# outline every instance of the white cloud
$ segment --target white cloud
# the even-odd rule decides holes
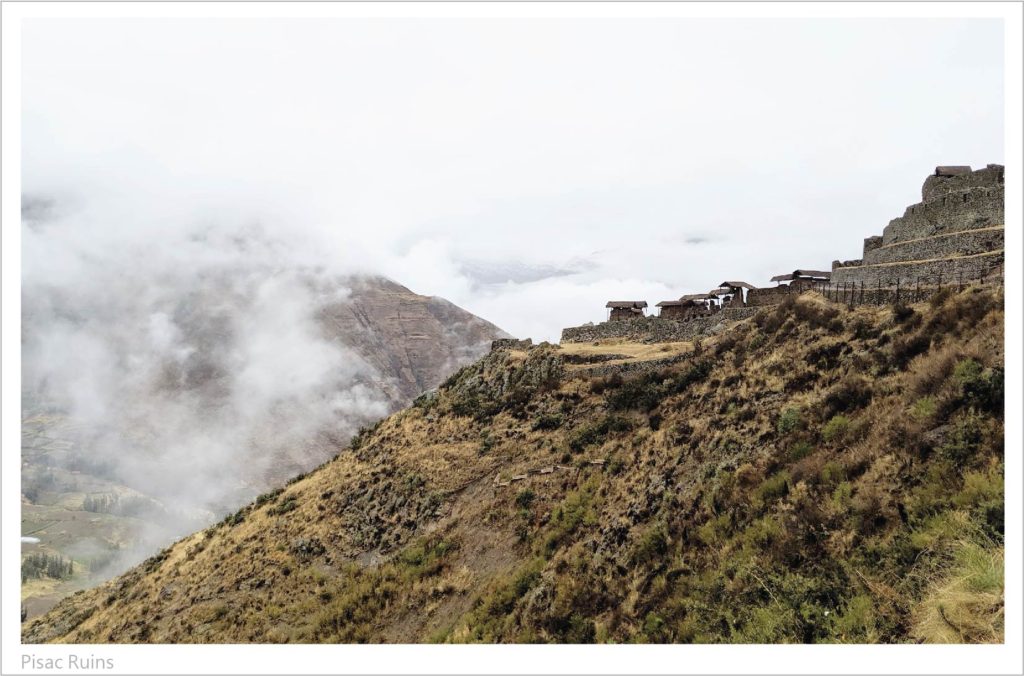
[[[152,244],[195,219],[257,220],[296,239],[295,245],[337,269],[382,271],[421,293],[441,295],[516,333],[526,329],[536,338],[555,338],[563,324],[602,317],[596,294],[631,295],[610,281],[636,279],[635,293],[676,295],[706,287],[727,275],[762,283],[775,271],[858,256],[861,238],[876,233],[913,200],[926,172],[936,164],[1002,162],[1002,25],[993,20],[439,20],[291,20],[33,20],[24,29],[24,184],[29,192],[73,197],[94,206],[98,217],[76,236],[85,249],[119,243],[130,233],[147,232]],[[586,273],[479,289],[463,263],[558,269],[596,260]]]

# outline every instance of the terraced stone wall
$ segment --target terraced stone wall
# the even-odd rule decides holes
[[[1004,188],[1000,186],[989,188],[971,188],[908,207],[903,216],[892,220],[883,231],[883,245],[937,235],[999,225],[1003,223]]]
[[[757,308],[752,307],[727,308],[712,315],[691,318],[686,320],[674,320],[657,317],[648,317],[640,319],[609,322],[587,326],[571,327],[563,329],[560,343],[581,343],[612,339],[617,339],[648,343],[683,341],[709,335],[729,323],[750,317],[756,312]]]
[[[1004,248],[1004,228],[1000,226],[971,230],[894,243],[866,252],[862,263],[866,265],[907,261],[926,260],[956,256],[972,255],[1000,250]]]
[[[970,281],[1000,277],[1004,264],[1004,254],[1002,250],[974,255],[919,261],[898,262],[837,269],[833,271],[832,285],[843,284],[863,284],[868,287],[887,287],[896,285],[898,281],[904,287],[920,282],[931,284],[944,280],[948,283],[957,280]]]

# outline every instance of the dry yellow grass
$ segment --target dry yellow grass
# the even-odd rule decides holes
[[[928,594],[915,612],[912,634],[924,643],[1002,643],[1004,639],[1004,551],[1002,547],[985,548],[972,541],[961,541],[956,543],[954,564],[930,587]]]
[[[621,354],[633,359],[640,360],[657,359],[686,353],[692,351],[693,344],[689,341],[669,342],[648,344],[615,340],[617,341],[600,341],[596,344],[592,343],[564,343],[560,345],[561,351],[565,354],[596,355],[603,354]]]
[[[995,506],[1002,469],[997,420],[978,417],[974,444],[955,466],[919,444],[924,433],[948,423],[944,416],[963,408],[952,374],[933,382],[920,376],[928,362],[978,357],[988,376],[1002,365],[1002,311],[994,300],[982,317],[950,327],[928,327],[944,310],[918,306],[921,327],[946,340],[900,367],[893,365],[892,349],[916,329],[896,323],[889,308],[838,309],[812,294],[802,299],[804,314],[837,312],[823,323],[797,322],[792,307],[775,322],[746,322],[704,342],[703,351],[655,373],[625,376],[617,385],[567,369],[557,381],[530,385],[526,374],[568,354],[626,354],[637,360],[689,353],[693,346],[609,343],[493,354],[442,389],[436,400],[394,414],[334,460],[225,522],[188,538],[116,580],[67,600],[24,632],[25,642],[530,641],[732,641],[736,642],[998,640],[1001,635],[1001,544],[968,537],[955,519],[931,523],[954,507],[979,524]],[[943,402],[925,425],[910,414],[923,392]],[[821,430],[840,411],[849,418],[850,438],[826,439]],[[846,384],[863,380],[870,397],[851,403]],[[979,298],[966,295],[945,308],[979,308]],[[497,487],[494,478],[526,477]],[[858,338],[858,322],[871,329]],[[791,409],[793,425],[780,424]]]

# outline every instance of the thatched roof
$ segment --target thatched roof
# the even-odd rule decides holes
[[[720,287],[742,288],[751,289],[755,289],[754,285],[741,281],[725,281],[720,283]]]
[[[679,301],[701,301],[709,299],[711,296],[708,294],[688,294],[680,297]]]
[[[831,279],[831,271],[804,270],[798,269],[793,272],[794,278]]]
[[[735,290],[731,289],[726,289],[721,288],[717,289],[714,289],[708,293],[709,297],[721,298],[721,297],[735,294]]]
[[[935,176],[954,176],[972,173],[972,170],[970,166],[938,166],[935,170]]]
[[[674,307],[678,306],[689,305],[689,301],[675,300],[669,300],[667,301],[662,301],[657,303],[655,307]]]
[[[645,308],[648,306],[646,301],[608,301],[605,308],[619,308],[640,309]]]
[[[814,270],[798,269],[789,274],[777,275],[772,277],[770,281],[775,282],[782,282],[797,279],[829,280],[831,277],[831,271],[822,271]]]

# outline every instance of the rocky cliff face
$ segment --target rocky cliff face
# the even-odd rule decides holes
[[[380,373],[389,377],[391,382],[382,384],[395,407],[407,404],[418,395],[436,386],[456,369],[479,358],[488,351],[491,341],[509,336],[496,326],[471,314],[442,298],[419,295],[392,281],[379,277],[357,277],[344,280],[351,293],[347,299],[324,306],[318,315],[326,335],[332,340],[354,350]]]

